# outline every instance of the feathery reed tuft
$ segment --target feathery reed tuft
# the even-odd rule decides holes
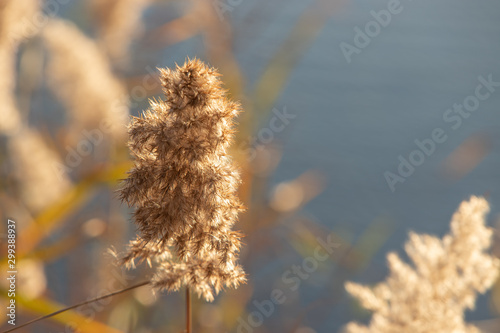
[[[2,119],[0,122],[0,133],[9,135],[14,133],[22,128],[22,122],[21,115],[18,109],[15,94],[16,76],[15,72],[16,66],[16,54],[20,43],[25,39],[32,36],[36,31],[32,26],[32,21],[39,9],[39,3],[35,0],[17,1],[19,0],[4,0],[0,2],[0,99],[2,102]]]
[[[126,123],[129,115],[128,110],[128,100],[125,89],[112,72],[108,60],[100,50],[95,42],[83,34],[75,25],[58,18],[50,21],[44,29],[43,36],[50,52],[50,61],[47,73],[53,91],[68,110],[72,121],[69,133],[73,136],[70,141],[78,142],[81,138],[82,130],[100,128],[110,136],[118,141],[126,139]]]
[[[36,130],[25,128],[9,138],[8,146],[10,155],[15,166],[14,174],[18,180],[18,184],[21,197],[31,211],[38,212],[63,196],[71,187],[71,182],[64,174],[59,176],[54,167],[62,163],[58,154],[48,146],[41,135]]]
[[[410,239],[406,244],[405,249],[415,266],[406,265],[394,252],[388,255],[390,274],[386,281],[372,288],[349,282],[345,285],[348,292],[360,300],[364,307],[374,312],[370,325],[366,327],[353,323],[348,324],[346,331],[350,333],[399,333],[403,332],[424,333],[475,333],[480,331],[474,326],[464,322],[464,311],[475,307],[476,292],[483,293],[492,286],[498,276],[500,265],[500,260],[486,253],[491,244],[492,230],[485,226],[485,216],[489,209],[487,201],[483,198],[472,196],[470,200],[462,202],[458,210],[453,216],[451,223],[451,232],[442,239],[427,235],[410,234]]]
[[[150,0],[90,0],[91,11],[96,21],[99,34],[99,43],[106,52],[109,57],[115,62],[122,62],[128,59],[127,52],[132,38],[142,31],[141,17],[143,9],[149,4]]]
[[[184,65],[173,70],[159,69],[166,101],[151,101],[151,107],[139,118],[134,118],[129,127],[129,147],[135,159],[135,167],[130,172],[121,189],[121,198],[136,209],[134,216],[141,235],[131,243],[123,262],[129,267],[134,267],[135,260],[159,261],[159,269],[153,279],[154,286],[159,289],[177,290],[184,285],[190,287],[209,302],[225,286],[235,287],[245,281],[244,271],[236,262],[240,244],[240,233],[233,231],[232,227],[243,207],[235,195],[241,179],[226,151],[233,138],[233,119],[240,111],[240,105],[227,99],[215,69],[207,67],[201,61],[188,59]]]

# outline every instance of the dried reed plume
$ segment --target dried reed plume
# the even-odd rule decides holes
[[[120,62],[124,60],[128,60],[127,53],[132,37],[137,34],[142,30],[141,21],[141,15],[144,8],[149,4],[150,0],[92,0],[90,3],[92,12],[97,24],[99,33],[100,44],[112,60]]]
[[[231,229],[243,207],[235,194],[241,179],[226,151],[233,138],[233,119],[239,112],[239,105],[227,99],[215,69],[206,67],[200,60],[189,60],[181,67],[177,66],[176,70],[160,69],[166,101],[151,101],[151,107],[139,118],[134,118],[129,127],[129,146],[135,159],[135,168],[130,171],[121,191],[121,198],[131,206],[137,206],[134,216],[141,235],[136,240],[131,242],[129,251],[124,260],[128,267],[133,267],[136,259],[140,262],[146,260],[151,263],[152,258],[159,262],[159,268],[153,279],[153,285],[158,289],[177,290],[184,285],[195,291],[209,302],[224,287],[235,287],[245,281],[244,271],[236,262],[240,244],[240,234]]]
[[[22,121],[17,105],[14,92],[16,79],[15,69],[16,55],[19,44],[24,39],[29,37],[35,32],[31,22],[34,18],[38,10],[39,3],[35,0],[28,0],[24,1],[14,0],[4,0],[0,2],[0,99],[2,102],[2,121],[0,121],[0,133],[9,134],[14,132],[20,129]]]
[[[472,196],[470,200],[462,203],[451,219],[451,232],[442,239],[427,235],[410,234],[410,239],[406,244],[405,249],[415,266],[406,265],[394,252],[388,255],[390,274],[386,281],[371,288],[348,282],[346,286],[348,292],[360,300],[364,307],[374,312],[370,325],[366,327],[353,323],[348,324],[346,331],[350,333],[399,333],[403,332],[422,333],[475,333],[480,331],[475,327],[464,322],[464,311],[475,307],[476,292],[483,293],[492,286],[498,276],[500,265],[500,260],[486,253],[491,244],[492,230],[485,226],[485,216],[489,209],[486,199]]]
[[[118,140],[124,140],[126,136],[126,125],[128,117],[128,101],[125,90],[117,78],[112,73],[107,59],[102,53],[94,42],[79,31],[73,24],[60,20],[52,20],[44,30],[43,35],[47,43],[51,59],[48,70],[48,76],[53,91],[70,112],[72,120],[70,133],[75,133],[72,141],[79,140],[82,130],[100,128],[105,132],[109,132],[110,136]]]
[[[9,155],[11,156],[15,166],[14,172],[19,183],[20,194],[23,201],[31,210],[37,212],[56,200],[61,198],[70,188],[71,184],[65,175],[59,175],[54,166],[62,164],[58,154],[49,148],[39,133],[30,129],[25,129],[10,138],[9,143]]]

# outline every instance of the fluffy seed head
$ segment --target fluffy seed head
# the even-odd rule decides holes
[[[394,252],[388,255],[390,274],[386,280],[372,288],[349,282],[346,284],[347,292],[359,299],[364,307],[374,312],[369,327],[353,323],[347,326],[346,333],[397,333],[404,332],[427,333],[479,333],[478,329],[464,321],[464,310],[474,308],[477,292],[483,293],[492,286],[498,276],[500,265],[500,260],[487,253],[491,243],[492,230],[485,226],[485,216],[489,209],[486,199],[472,196],[469,201],[464,201],[453,216],[451,223],[451,233],[440,239],[434,236],[411,233],[405,248],[414,265],[405,264]]]
[[[135,259],[150,261],[154,259],[160,262],[160,269],[153,279],[154,285],[161,289],[176,290],[182,285],[188,285],[209,300],[224,286],[235,286],[245,280],[243,270],[235,262],[240,246],[240,234],[232,229],[239,213],[243,208],[236,195],[237,188],[240,182],[239,174],[226,152],[233,135],[233,119],[239,112],[239,105],[227,99],[216,71],[195,58],[174,69],[160,69],[161,79],[166,97],[166,101],[152,101],[150,108],[141,117],[133,119],[129,127],[129,147],[135,159],[135,166],[130,172],[121,189],[121,198],[136,209],[134,216],[141,236],[131,244],[125,263],[132,267]]]

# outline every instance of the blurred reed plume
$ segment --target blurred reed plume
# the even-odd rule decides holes
[[[160,69],[165,101],[151,101],[151,107],[139,118],[135,117],[129,127],[129,146],[135,159],[135,166],[130,172],[121,189],[121,198],[131,206],[136,206],[134,217],[140,233],[137,239],[131,242],[123,263],[133,268],[136,260],[150,262],[154,260],[158,262],[158,269],[152,280],[154,288],[176,291],[183,285],[191,289],[210,302],[223,287],[236,287],[246,280],[243,270],[236,262],[240,244],[240,234],[231,229],[243,207],[235,194],[241,179],[226,151],[233,138],[233,119],[240,111],[239,104],[227,99],[215,69],[207,67],[201,61],[188,59],[184,65],[173,70]]]
[[[97,25],[100,46],[104,49],[109,58],[113,61],[124,62],[128,60],[127,52],[131,41],[131,37],[138,35],[142,30],[141,14],[143,10],[150,2],[150,0],[92,0],[90,3],[90,8]]]
[[[13,133],[21,127],[22,120],[21,115],[17,107],[17,103],[14,96],[14,92],[16,83],[16,55],[19,44],[22,40],[31,36],[35,32],[27,29],[26,19],[31,18],[37,13],[39,2],[35,0],[17,1],[1,1],[0,6],[0,99],[2,102],[2,121],[0,121],[0,134],[6,134]]]
[[[59,155],[48,147],[42,136],[36,131],[27,128],[10,138],[9,143],[9,151],[14,163],[16,166],[14,173],[18,182],[20,194],[28,208],[34,212],[38,212],[45,207],[63,196],[71,188],[71,183],[65,175],[54,172],[54,165],[59,165],[61,162]]]
[[[426,333],[476,333],[480,330],[464,321],[464,310],[474,308],[477,292],[483,293],[492,286],[498,276],[500,265],[500,260],[485,252],[491,245],[492,230],[485,226],[485,216],[489,209],[487,201],[483,198],[472,196],[469,201],[463,201],[451,221],[451,233],[440,239],[434,236],[411,233],[405,248],[415,267],[405,264],[394,252],[388,255],[390,274],[386,281],[372,288],[349,282],[345,285],[349,293],[358,298],[364,307],[374,312],[370,325],[366,327],[353,323],[348,324],[346,331],[352,333],[370,332],[375,333],[398,333],[403,332]]]
[[[69,131],[70,140],[74,143],[81,138],[83,129],[99,128],[108,133],[110,137],[120,141],[124,140],[126,136],[126,124],[128,117],[128,99],[124,87],[112,72],[108,60],[94,41],[85,36],[76,26],[63,20],[53,20],[44,28],[43,35],[50,52],[50,61],[47,75],[53,91],[69,112],[71,122]]]

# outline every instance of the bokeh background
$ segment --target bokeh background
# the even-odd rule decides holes
[[[162,98],[155,67],[172,67],[196,56],[219,69],[231,96],[241,101],[245,112],[239,117],[238,136],[231,153],[241,168],[244,181],[240,194],[248,209],[236,227],[246,234],[240,259],[249,276],[249,284],[223,293],[213,302],[193,301],[194,332],[339,332],[348,321],[367,322],[371,316],[343,291],[345,280],[374,284],[387,275],[385,256],[390,251],[401,253],[409,230],[441,236],[449,230],[449,219],[460,202],[472,194],[487,195],[492,207],[488,223],[497,228],[500,222],[500,86],[458,123],[447,110],[474,94],[481,77],[500,83],[500,2],[493,0],[476,1],[454,0],[402,0],[386,25],[373,29],[374,14],[393,6],[395,1],[299,0],[194,0],[190,1],[142,0],[52,0],[48,1],[2,0],[0,7],[0,93],[2,97],[0,153],[1,177],[0,210],[4,222],[9,217],[18,222],[18,283],[17,287],[18,323],[147,279],[147,267],[127,272],[115,264],[107,249],[122,251],[135,232],[130,209],[118,201],[115,191],[131,165],[126,144],[127,115],[137,115],[148,107],[148,98]],[[76,327],[83,332],[182,332],[184,325],[184,293],[152,295],[148,287],[143,287],[27,327],[22,332],[70,332]],[[478,299],[476,310],[467,313],[467,319],[488,332],[500,332],[500,284]],[[427,140],[438,127],[448,136],[417,166],[391,188],[386,178],[388,171],[396,175],[401,161],[419,149],[414,140]],[[300,286],[295,291],[284,276],[302,263],[329,234],[339,243],[336,251],[305,278],[299,278]],[[263,323],[249,329],[243,325],[276,288],[282,289],[287,300],[268,315],[261,313]],[[2,272],[5,267],[6,226],[2,222]],[[7,304],[5,285],[1,285],[0,305]],[[21,10],[6,11],[14,2],[22,3]],[[373,28],[363,39],[358,33],[368,26]],[[1,329],[7,329],[6,316],[0,316]],[[346,43],[357,49],[346,56]],[[500,253],[497,234],[494,253]]]

